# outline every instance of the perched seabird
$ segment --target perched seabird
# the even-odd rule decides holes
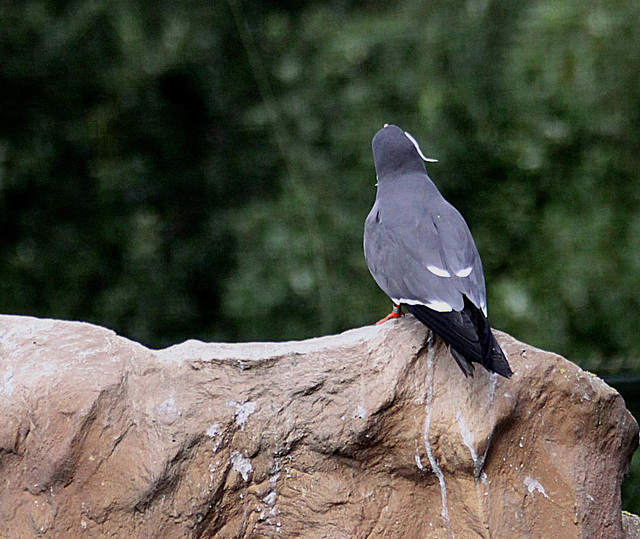
[[[459,212],[445,200],[427,174],[424,162],[433,160],[425,158],[416,140],[397,126],[385,125],[373,138],[372,144],[377,180],[377,197],[365,223],[364,250],[368,267],[377,284],[394,303],[394,311],[380,322],[402,315],[402,305],[448,345],[452,355],[466,376],[473,374],[473,363],[479,363],[489,371],[509,378],[513,373],[503,352],[492,332],[487,317],[486,290],[481,260],[468,226]]]

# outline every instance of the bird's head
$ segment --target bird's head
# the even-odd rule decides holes
[[[372,144],[376,174],[381,178],[391,174],[414,172],[425,172],[423,161],[434,162],[438,160],[426,158],[415,139],[408,133],[396,126],[385,124],[385,126],[377,132],[373,139]]]

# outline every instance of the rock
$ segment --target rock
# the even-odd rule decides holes
[[[625,407],[622,398],[602,381],[555,354],[541,351],[497,331],[497,337],[516,373],[509,381],[477,368],[474,378],[466,379],[439,340],[411,317],[303,342],[223,344],[189,341],[157,352],[90,324],[0,315],[0,467],[0,532],[6,537],[235,537],[543,538],[624,537],[619,486],[638,442],[638,425]],[[638,523],[625,516],[627,534]]]
[[[624,539],[640,539],[640,517],[631,514],[626,512],[623,512],[622,516],[624,535],[623,534]]]

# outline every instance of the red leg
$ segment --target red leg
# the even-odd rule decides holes
[[[398,305],[394,304],[392,312],[377,322],[376,321],[376,325],[379,325],[391,319],[402,317],[404,313],[403,313],[401,308],[400,305]]]

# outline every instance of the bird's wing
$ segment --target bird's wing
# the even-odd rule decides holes
[[[421,304],[439,312],[460,311],[464,308],[464,294],[480,309],[486,313],[486,294],[480,259],[467,226],[457,210],[443,200],[443,204],[436,204],[432,211],[421,208],[419,219],[406,218],[416,212],[385,214],[384,207],[375,204],[365,224],[365,258],[375,280],[387,295],[398,302],[412,304]]]
[[[487,316],[486,301],[486,290],[481,259],[468,226],[461,214],[449,203],[442,199],[439,203],[435,204],[430,217],[436,228],[443,259],[451,275],[456,277],[454,281],[459,291],[468,297],[471,302]]]

